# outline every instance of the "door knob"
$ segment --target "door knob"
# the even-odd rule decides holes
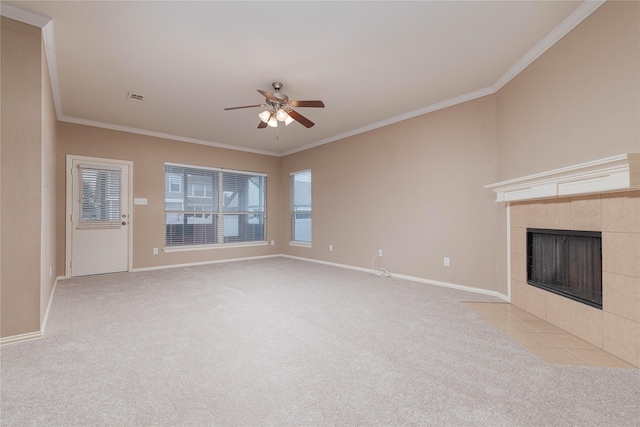
[[[123,226],[127,224],[124,220],[122,223]]]

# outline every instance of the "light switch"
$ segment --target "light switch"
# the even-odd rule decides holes
[[[147,198],[134,198],[134,204],[137,205],[147,205],[148,203]]]

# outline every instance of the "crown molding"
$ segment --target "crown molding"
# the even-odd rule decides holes
[[[555,29],[539,42],[498,79],[492,86],[495,93],[509,82],[573,29],[603,4],[607,1],[605,0],[585,0],[577,9],[560,23]]]
[[[143,135],[153,137],[191,143],[219,148],[271,156],[280,157],[279,153],[262,150],[248,148],[229,145],[198,139],[185,137],[159,132],[119,125],[67,116],[58,117],[59,121],[76,124],[101,128],[118,131]]]
[[[50,22],[52,18],[33,12],[20,8],[11,4],[0,2],[0,15],[14,20],[40,28],[42,28]]]
[[[53,27],[53,19],[0,1],[0,15],[42,28],[46,55],[48,63],[55,109],[58,120],[67,122],[115,130],[203,145],[233,150],[279,157],[286,156],[373,130],[412,118],[489,95],[494,94],[603,4],[607,0],[585,0],[579,7],[490,86],[421,108],[355,129],[290,150],[282,152],[273,152],[230,145],[124,126],[83,119],[64,115],[62,106]]]
[[[54,24],[52,20],[42,28],[43,41],[49,74],[55,111],[58,121],[63,116],[62,108],[60,88],[55,41],[54,30],[53,28]]]
[[[312,143],[281,153],[281,156],[285,156],[309,149],[332,142],[380,128],[386,126],[409,119],[469,101],[495,93],[491,86],[471,92],[455,97],[415,110],[380,121],[343,133]]]
[[[619,155],[518,178],[483,186],[496,192],[496,202],[503,202],[520,201],[588,194],[597,194],[640,189],[640,153],[627,153]]]
[[[566,18],[550,33],[528,52],[495,82],[491,86],[471,92],[381,121],[340,134],[281,153],[281,157],[289,155],[362,133],[405,120],[489,95],[494,94],[526,68],[603,4],[607,0],[585,0],[576,10]]]

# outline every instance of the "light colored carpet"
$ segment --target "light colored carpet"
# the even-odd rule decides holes
[[[139,426],[262,425],[424,425],[506,426],[567,425],[627,426],[640,425],[640,370],[612,368],[574,367],[546,364],[489,324],[461,302],[495,300],[490,297],[395,279],[382,279],[369,274],[284,258],[270,259],[138,273],[99,276],[64,280],[58,286],[44,339],[1,348],[1,425]]]

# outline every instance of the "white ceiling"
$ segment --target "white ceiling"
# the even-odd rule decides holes
[[[558,1],[485,1],[229,2],[146,1],[114,2],[11,1],[2,3],[2,15],[13,17],[24,9],[53,19],[44,31],[53,79],[59,120],[87,124],[276,155],[282,155],[335,140],[473,98],[493,93],[599,6],[602,2]],[[317,124],[309,130],[296,122],[287,127],[257,129],[259,108],[225,111],[225,107],[259,104],[265,101],[256,89],[271,91],[273,80],[284,83],[283,91],[293,100],[323,100],[327,108],[301,108],[295,109]],[[126,99],[130,91],[146,97],[141,103]]]

